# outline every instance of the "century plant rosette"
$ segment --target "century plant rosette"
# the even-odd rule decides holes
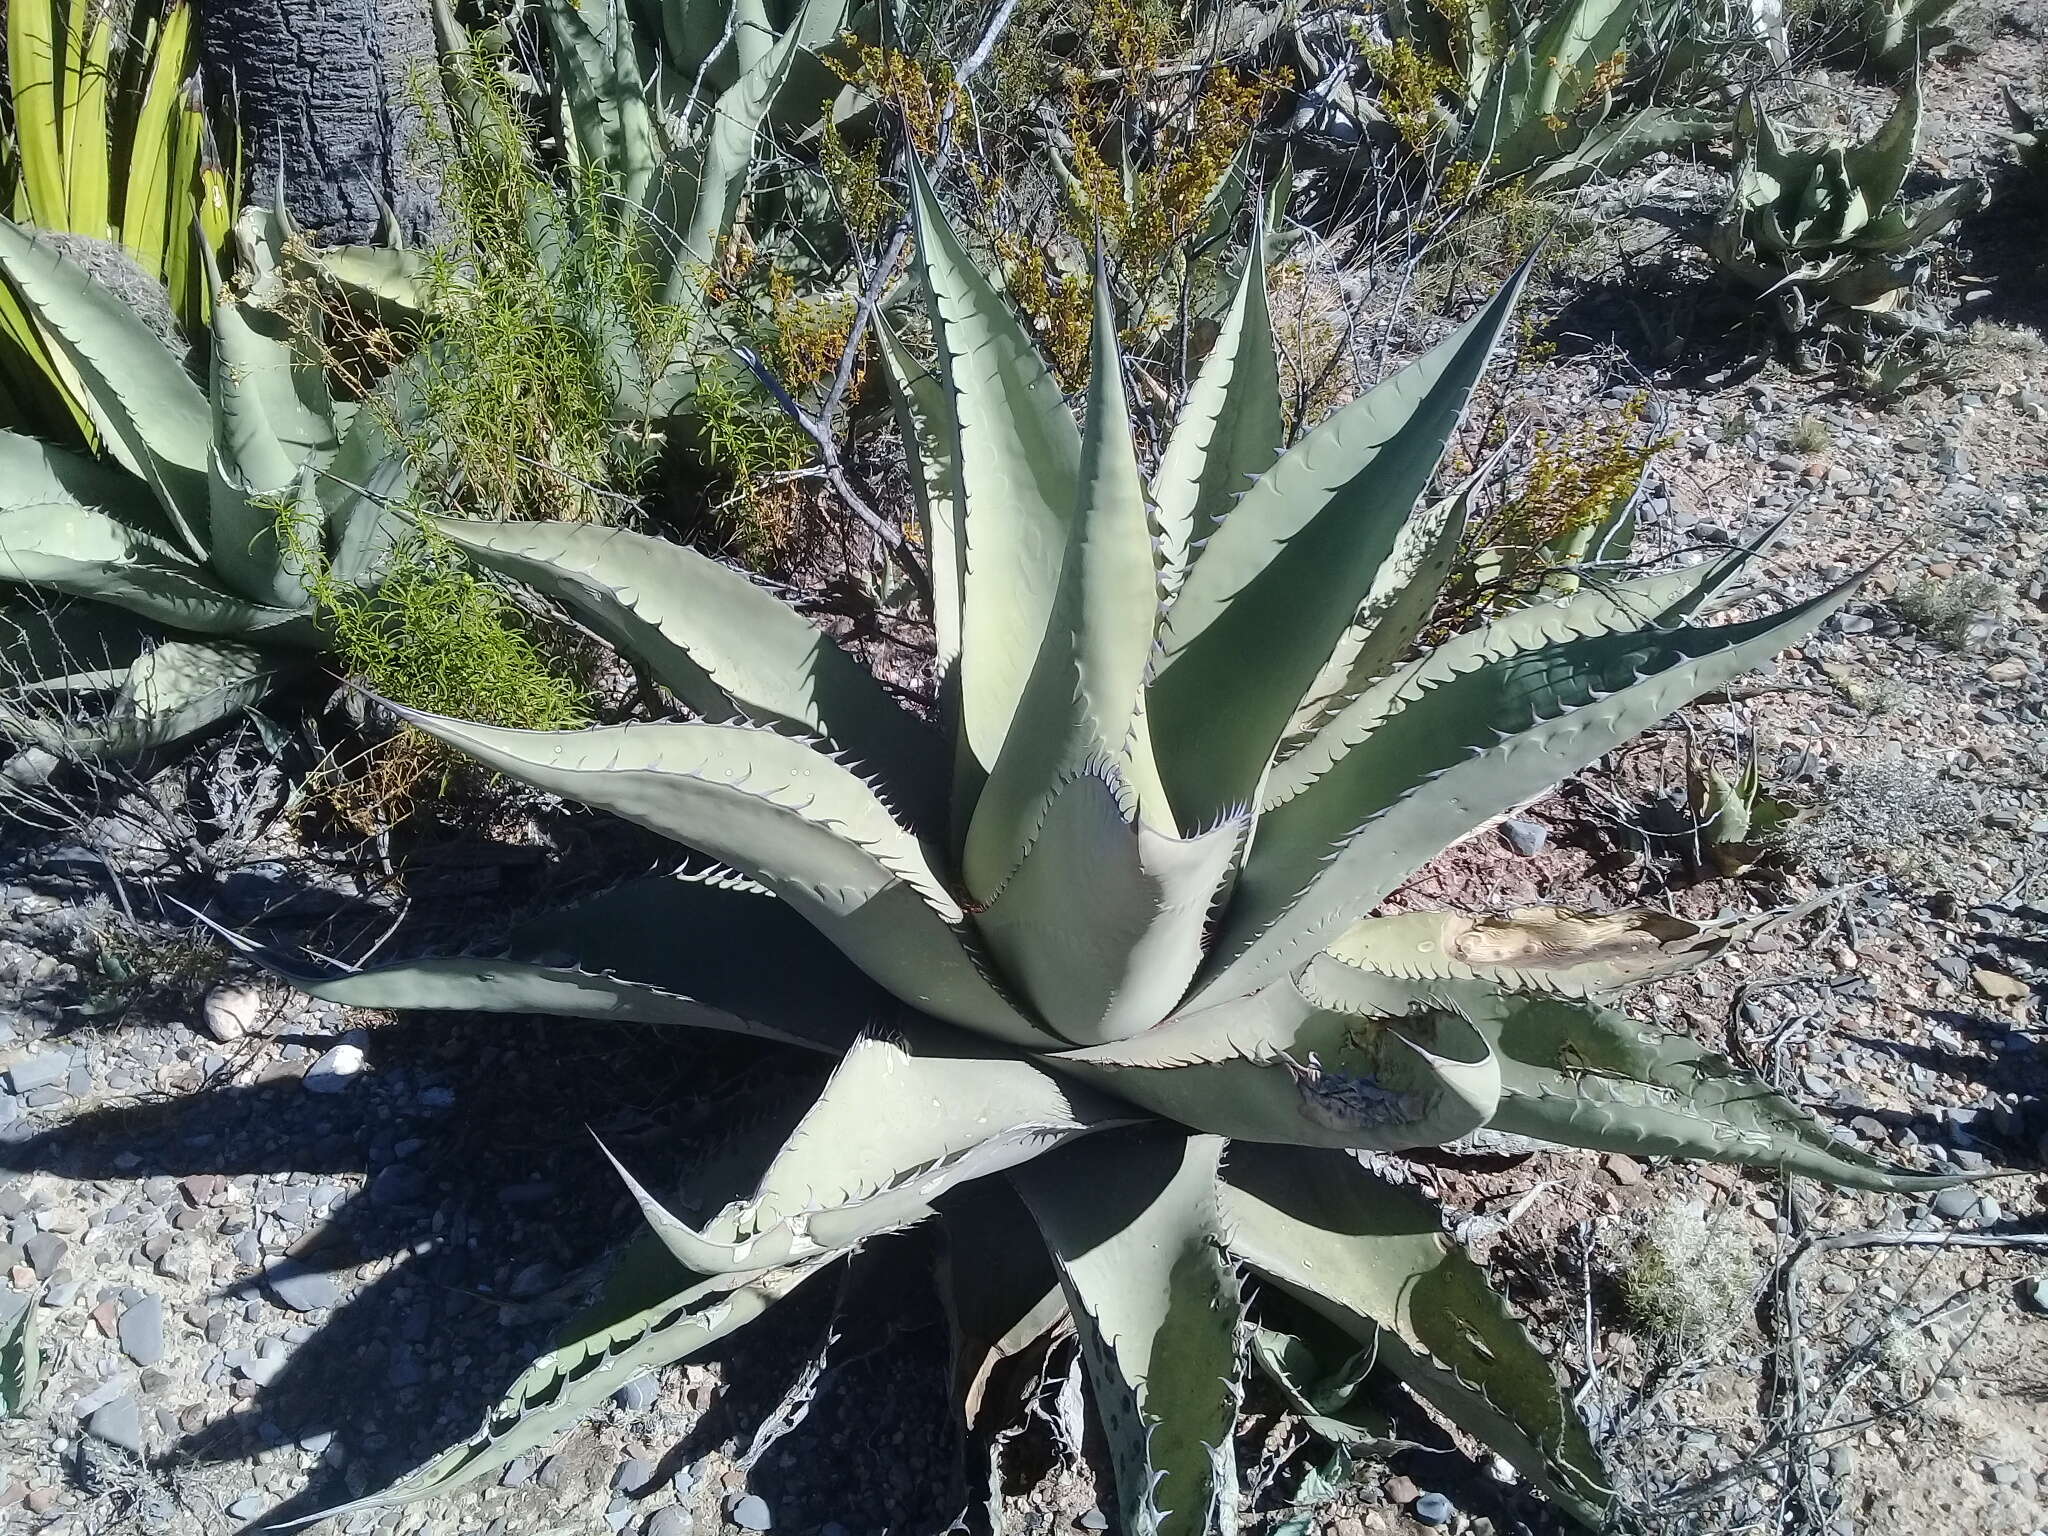
[[[1359,1378],[1377,1362],[1588,1523],[1611,1503],[1596,1455],[1547,1364],[1425,1204],[1353,1155],[1443,1145],[1487,1131],[1570,1145],[1751,1163],[1873,1189],[1929,1186],[1833,1140],[1809,1115],[1685,1037],[1640,1024],[1594,999],[1717,953],[1737,932],[1655,915],[1372,913],[1441,849],[1801,637],[1847,597],[1845,587],[1760,620],[1689,623],[1747,557],[1618,581],[1514,614],[1409,658],[1460,541],[1467,494],[1422,499],[1513,304],[1518,280],[1436,348],[1280,453],[1283,430],[1263,271],[1252,259],[1148,487],[1141,474],[1105,286],[1098,280],[1092,390],[1079,427],[1030,341],[911,170],[935,374],[884,330],[935,588],[941,728],[912,716],[834,643],[745,577],[687,548],[591,524],[436,524],[484,567],[563,602],[666,686],[690,719],[535,734],[409,714],[414,724],[517,780],[621,814],[716,862],[713,871],[639,880],[525,927],[504,956],[427,958],[301,981],[315,995],[360,1007],[476,1009],[703,1026],[834,1054],[837,1071],[746,1198],[694,1228],[626,1173],[648,1222],[605,1295],[511,1389],[477,1434],[363,1505],[413,1500],[483,1475],[552,1437],[639,1373],[702,1349],[878,1234],[940,1217],[962,1410],[978,1411],[992,1363],[1062,1326],[1080,1335],[1129,1531],[1227,1529],[1238,1499],[1231,1447],[1245,1345],[1315,1423],[1338,1432]]]

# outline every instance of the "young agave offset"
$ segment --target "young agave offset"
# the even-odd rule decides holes
[[[0,611],[0,689],[0,728],[35,741],[50,731],[33,699],[54,692],[112,692],[114,706],[95,728],[65,735],[66,751],[127,754],[179,740],[260,698],[321,643],[303,568],[279,540],[279,508],[290,503],[341,581],[366,580],[401,526],[383,507],[403,490],[404,460],[392,452],[375,412],[332,400],[320,367],[292,342],[285,319],[260,301],[283,243],[280,215],[252,208],[241,226],[257,292],[212,308],[210,381],[202,388],[169,343],[54,244],[0,218],[0,266],[89,415],[105,452],[99,460],[14,432],[0,430],[0,581],[40,589],[35,601],[16,599]],[[50,596],[83,601],[53,610]]]
[[[485,1475],[565,1428],[630,1379],[725,1336],[871,1237],[938,1215],[948,1225],[959,1403],[975,1408],[992,1363],[1067,1318],[1081,1337],[1128,1531],[1227,1530],[1238,1498],[1231,1449],[1248,1319],[1261,1318],[1258,1358],[1330,1424],[1330,1379],[1360,1350],[1590,1523],[1611,1501],[1596,1456],[1548,1365],[1425,1204],[1354,1157],[1502,1132],[1567,1145],[1758,1164],[1876,1189],[1932,1185],[1833,1140],[1809,1115],[1693,1042],[1608,1010],[1600,995],[1714,954],[1732,934],[1649,914],[1370,915],[1388,894],[1447,845],[1801,637],[1847,597],[1845,587],[1761,620],[1689,624],[1744,557],[1576,593],[1404,661],[1458,543],[1464,497],[1419,502],[1512,308],[1513,285],[1432,352],[1335,415],[1285,454],[1263,272],[1249,265],[1149,490],[1142,483],[1108,303],[1098,294],[1091,399],[1079,428],[1029,339],[912,173],[937,376],[884,338],[914,452],[950,743],[900,708],[860,666],[759,586],[691,550],[591,524],[442,524],[484,566],[563,601],[657,676],[696,719],[535,734],[412,715],[418,727],[518,780],[619,813],[719,862],[723,872],[639,881],[522,929],[505,957],[420,959],[301,983],[342,1004],[531,1012],[721,1029],[833,1054],[839,1068],[747,1198],[694,1228],[626,1173],[649,1225],[606,1294],[514,1385],[476,1434],[365,1504],[402,1503]]]

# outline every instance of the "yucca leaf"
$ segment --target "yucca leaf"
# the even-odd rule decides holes
[[[874,777],[915,825],[943,829],[945,760],[936,736],[887,696],[872,675],[823,633],[742,573],[672,541],[589,523],[500,523],[441,517],[431,525],[479,564],[565,603],[697,713],[711,720],[741,718],[821,737]]]
[[[1159,1022],[1180,1002],[1200,963],[1208,914],[1222,892],[1249,826],[1242,816],[1190,839],[1156,831],[1135,820],[1105,770],[1083,770],[1057,788],[1045,806],[1021,865],[975,920],[995,956],[1042,1017],[1067,1040],[1083,1044],[1124,1038]]]
[[[660,157],[661,143],[651,104],[639,34],[623,4],[608,0],[544,0],[540,8],[567,103],[567,115],[583,158],[611,177],[617,195],[628,210],[639,209]]]
[[[1080,456],[1079,431],[1033,342],[963,249],[913,156],[910,175],[919,267],[952,416],[961,489],[964,560],[960,711],[970,765],[954,795],[955,814],[965,814],[979,791],[978,775],[994,768],[1054,611],[1075,506]]]
[[[1229,1137],[1317,1146],[1388,1150],[1440,1145],[1485,1126],[1498,1108],[1501,1071],[1486,1040],[1456,1012],[1428,1004],[1411,985],[1373,976],[1326,957],[1296,978],[1284,978],[1250,998],[1175,1017],[1133,1038],[1047,1056],[1048,1063],[1184,1126]]]
[[[1018,866],[1047,812],[1047,789],[1091,762],[1108,762],[1131,796],[1137,821],[1169,833],[1174,830],[1140,704],[1157,621],[1158,587],[1151,532],[1124,390],[1107,274],[1098,255],[1095,284],[1092,379],[1079,468],[1078,491],[1057,591],[1024,692],[970,820],[962,858],[964,882],[977,901],[987,903]]]
[[[1152,488],[1160,543],[1161,585],[1169,595],[1178,590],[1190,560],[1244,493],[1278,458],[1285,435],[1261,241],[1265,224],[1261,221],[1230,307],[1188,393],[1162,455]]]
[[[111,176],[107,89],[112,72],[113,18],[93,5],[74,0],[70,5],[63,94],[63,123],[67,212],[67,231],[102,240],[110,236]]]
[[[1263,476],[1211,538],[1167,612],[1157,673],[1149,692],[1148,707],[1167,787],[1182,825],[1202,825],[1253,796],[1291,717],[1354,618],[1431,477],[1509,315],[1527,271],[1526,265],[1481,313],[1436,348],[1321,424]]]
[[[63,44],[60,38],[60,0],[11,0],[7,8],[8,43],[7,58],[13,108],[12,118],[20,192],[27,199],[26,219],[45,229],[70,228],[62,129],[63,114],[58,82]]]
[[[1696,1157],[1802,1174],[1847,1187],[1889,1191],[1925,1191],[1960,1182],[1957,1177],[1913,1172],[1879,1160],[1834,1137],[1809,1113],[1687,1036],[1656,1028],[1595,1004],[1558,997],[1509,993],[1474,983],[1439,983],[1492,1043],[1502,1060],[1503,1098],[1491,1128],[1560,1144],[1644,1154]]]
[[[163,9],[142,64],[142,80],[129,139],[122,193],[120,239],[142,266],[174,295],[172,249],[193,242],[190,224],[192,185],[175,174],[179,118],[185,107],[183,81],[190,67],[191,8],[180,0],[172,0]]]
[[[1350,1159],[1311,1149],[1239,1143],[1232,1145],[1224,1170],[1222,1204],[1231,1251],[1244,1263],[1353,1335],[1432,1406],[1506,1458],[1579,1520],[1598,1529],[1613,1497],[1600,1461],[1549,1365],[1488,1285],[1482,1270],[1441,1234],[1437,1212],[1410,1192],[1387,1184]]]
[[[780,895],[883,986],[914,1007],[1018,1045],[1045,1044],[1051,1039],[996,992],[965,944],[961,909],[934,874],[924,848],[858,775],[818,751],[762,728],[706,723],[632,725],[562,733],[516,731],[399,711],[418,728],[523,782],[612,811],[740,870]]]
[[[1110,1451],[1124,1530],[1135,1536],[1200,1536],[1234,1527],[1238,1488],[1233,1454],[1241,1314],[1238,1280],[1221,1252],[1217,1176],[1223,1141],[1160,1127],[1091,1138],[1020,1170],[1012,1177],[1052,1251],[1075,1323]]]
[[[125,304],[55,248],[7,220],[0,220],[0,267],[33,314],[51,348],[75,374],[82,398],[109,453],[152,489],[188,554],[203,560],[206,546],[196,532],[205,526],[206,468],[212,439],[208,401],[164,345]]]
[[[1294,798],[1263,816],[1215,953],[1223,961],[1196,1001],[1234,997],[1300,965],[1451,843],[1489,819],[1533,798],[1696,697],[1735,678],[1802,638],[1853,594],[1853,582],[1778,614],[1738,624],[1600,635],[1518,654],[1399,694],[1402,703],[1375,732]]]

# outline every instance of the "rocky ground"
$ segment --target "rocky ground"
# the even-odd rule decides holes
[[[1875,565],[1865,592],[1804,648],[1439,861],[1402,899],[1472,908],[1653,902],[1696,917],[1824,900],[1809,917],[1635,1004],[1705,1036],[1823,1113],[1844,1138],[1898,1160],[1997,1176],[1926,1199],[1858,1195],[1700,1165],[1566,1154],[1412,1165],[1556,1357],[1646,1526],[1687,1531],[1964,1531],[2023,1536],[2048,1526],[2048,1037],[2048,674],[2042,602],[2048,510],[2048,289],[2038,279],[2039,209],[1979,214],[1943,282],[1970,337],[1959,377],[1884,406],[1843,387],[1841,374],[1741,364],[1759,333],[1675,251],[1630,300],[1568,273],[1545,300],[1559,357],[1509,389],[1566,417],[1612,411],[1647,387],[1656,429],[1670,436],[1644,520],[1651,549],[1716,550],[1792,518],[1747,600],[1771,602]],[[0,902],[0,1309],[35,1308],[45,1379],[32,1414],[0,1424],[0,1532],[206,1534],[301,1517],[365,1491],[463,1434],[593,1282],[636,1220],[590,1134],[658,1174],[803,1101],[813,1069],[750,1048],[548,1021],[356,1018],[246,981],[210,944],[170,937],[174,895],[236,926],[357,957],[397,925],[394,949],[562,898],[562,870],[629,870],[640,845],[543,806],[419,850],[400,878],[299,842],[281,776],[252,729],[192,770],[6,834]],[[963,1502],[945,1419],[944,1331],[913,1233],[857,1289],[804,1296],[722,1353],[635,1384],[583,1429],[441,1505],[341,1519],[343,1531],[937,1532]],[[1452,1437],[1410,1414],[1415,1448],[1299,1512],[1299,1438],[1254,1394],[1241,1450],[1267,1493],[1259,1519],[1323,1533],[1551,1529],[1553,1517]],[[1689,767],[1737,769],[1754,755],[1770,792],[1803,811],[1780,854],[1723,868],[1681,811]],[[1987,170],[1995,83],[2027,76],[2039,38],[1997,29],[1932,92],[1931,156],[1951,173]],[[1051,1408],[1013,1448],[1010,1524],[1029,1533],[1105,1527],[1086,1467],[1060,1455],[1061,1360],[1044,1386]],[[1672,213],[1713,180],[1665,178]]]

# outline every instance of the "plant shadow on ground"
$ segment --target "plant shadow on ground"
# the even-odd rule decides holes
[[[248,1526],[302,1518],[383,1485],[470,1434],[523,1366],[552,1347],[555,1329],[603,1276],[606,1258],[643,1224],[593,1140],[593,1132],[655,1188],[688,1188],[690,1167],[763,1120],[784,1126],[815,1095],[824,1067],[757,1044],[631,1025],[446,1015],[370,1031],[365,1072],[343,1093],[313,1096],[294,1077],[82,1112],[64,1125],[0,1145],[0,1168],[89,1179],[257,1173],[362,1174],[369,1178],[295,1247],[296,1268],[331,1273],[389,1257],[398,1261],[339,1304],[248,1403],[186,1435],[167,1451],[162,1468],[246,1460],[269,1446],[332,1431],[346,1468],[322,1465],[306,1488]],[[834,1490],[790,1470],[819,1467],[897,1529],[943,1528],[935,1501],[950,1480],[930,1458],[946,1444],[943,1364],[914,1364],[945,1349],[928,1282],[921,1298],[907,1268],[838,1319],[832,1361],[808,1414],[765,1459],[752,1487],[834,1515]],[[664,1478],[729,1438],[745,1444],[818,1344],[834,1289],[828,1283],[700,1359],[731,1364],[720,1400],[663,1461]],[[258,1273],[209,1293],[214,1307],[260,1299],[262,1333],[306,1321],[275,1304]],[[885,1377],[888,1412],[875,1419],[870,1395]],[[332,1037],[277,1035],[322,1049]],[[266,1273],[283,1257],[266,1249]]]
[[[1997,179],[1998,196],[1957,226],[1955,260],[1972,281],[1955,317],[1964,325],[1978,321],[2023,327],[2048,337],[2048,285],[2041,277],[2042,231],[2048,224],[2048,187],[2009,166]]]
[[[1617,349],[1642,374],[1667,386],[1698,390],[1724,389],[1762,373],[1781,344],[1776,316],[1768,304],[1733,289],[1679,256],[1640,262],[1591,284],[1575,285],[1572,294],[1545,319],[1537,334],[1566,357],[1609,348]]]

